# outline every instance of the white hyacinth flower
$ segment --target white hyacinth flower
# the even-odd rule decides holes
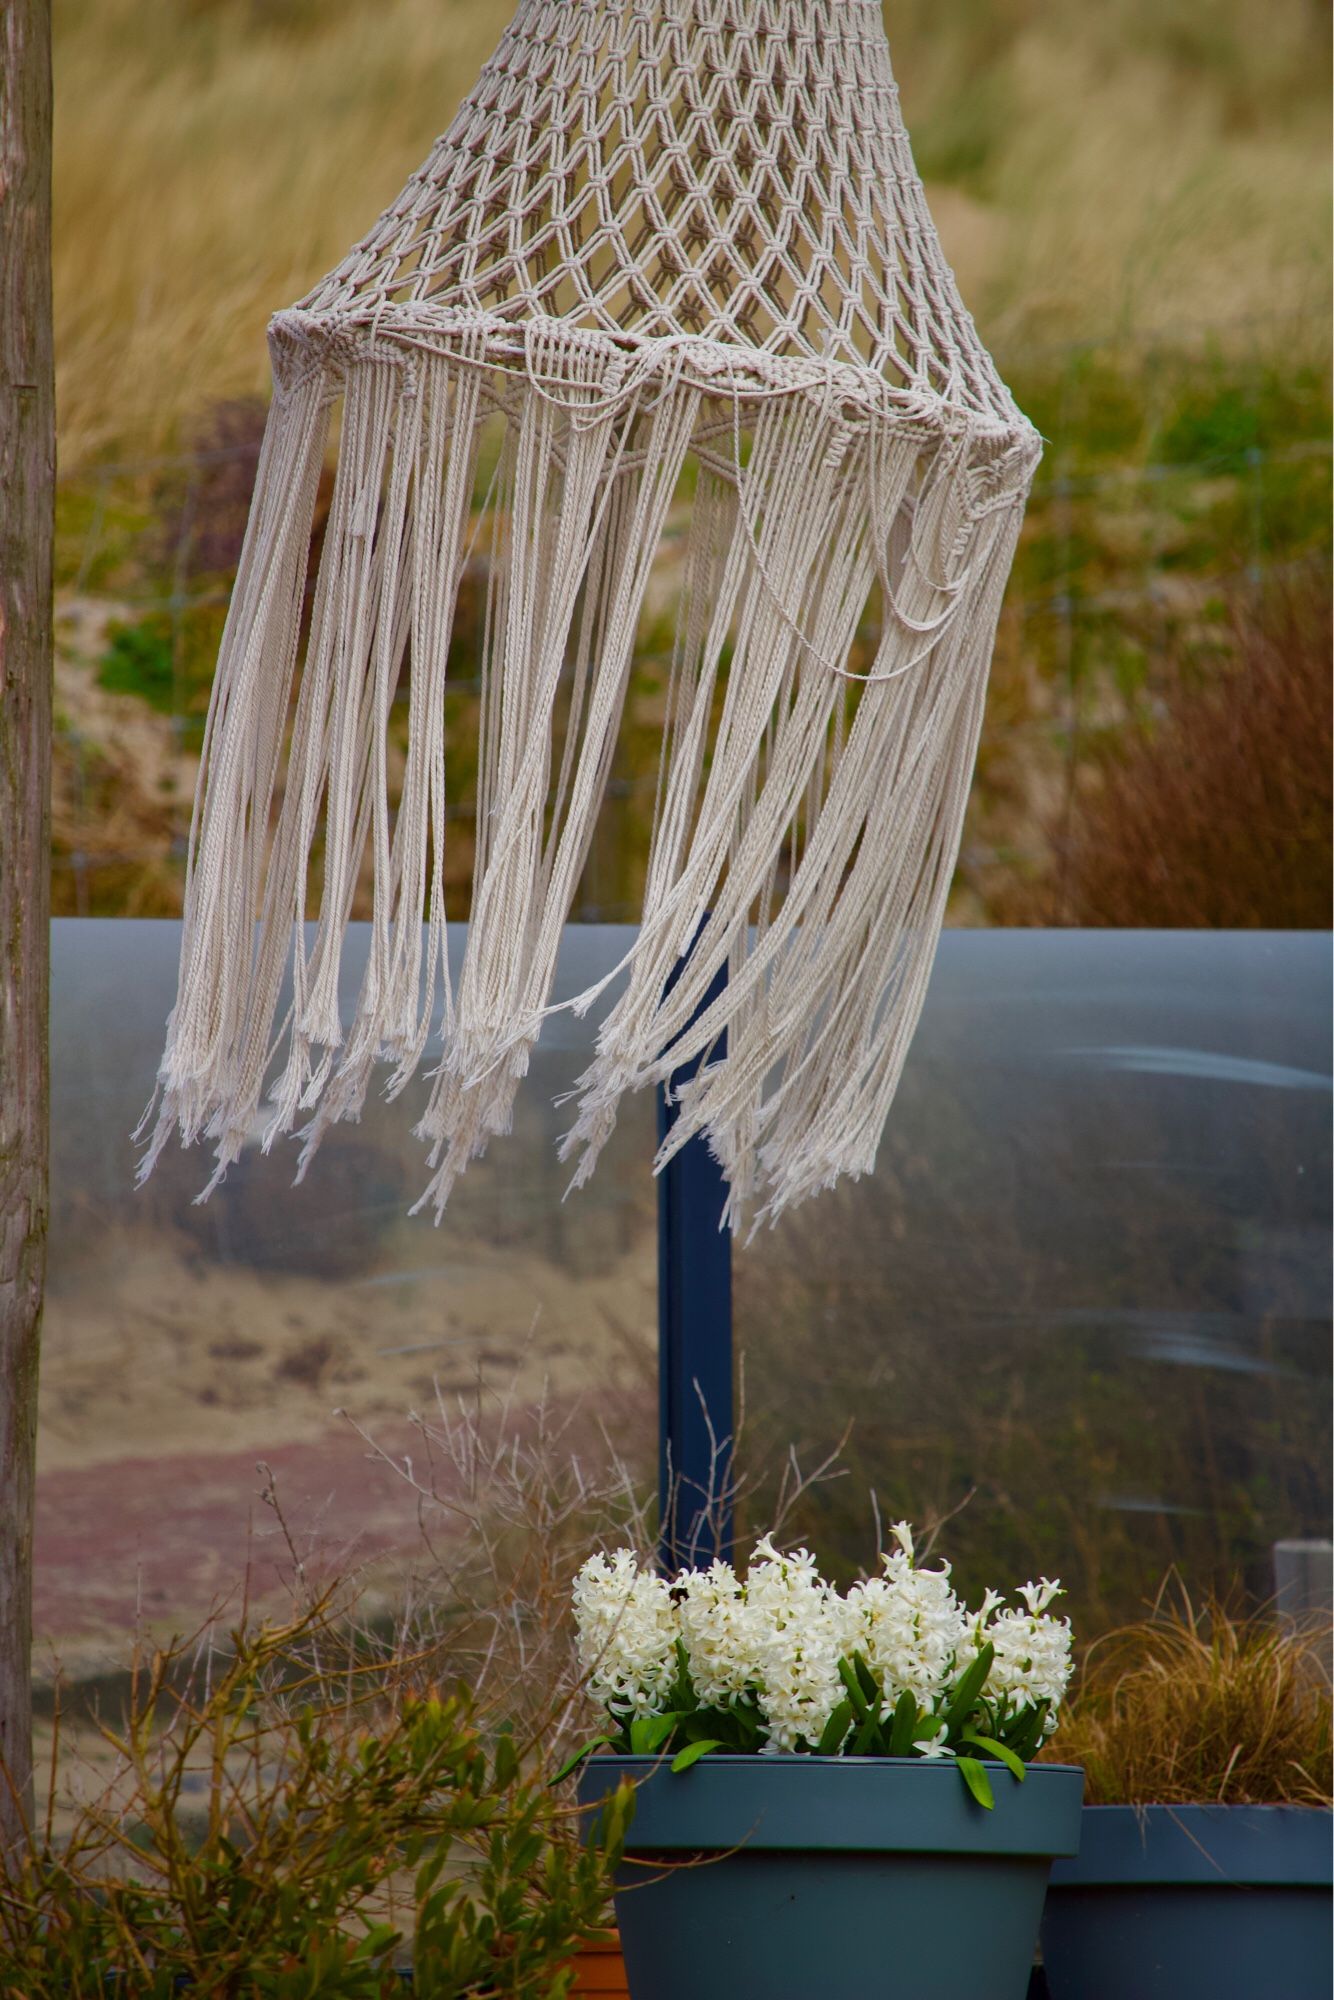
[[[1006,1608],[1000,1594],[988,1589],[977,1612],[969,1614],[953,1589],[950,1566],[917,1567],[911,1528],[901,1521],[893,1529],[896,1547],[882,1557],[882,1573],[855,1585],[845,1598],[822,1577],[809,1550],[780,1551],[768,1537],[757,1544],[743,1579],[724,1561],[682,1572],[672,1584],[639,1564],[629,1550],[591,1557],[579,1572],[573,1590],[579,1654],[589,1690],[619,1724],[666,1711],[683,1646],[696,1701],[704,1708],[727,1709],[754,1703],[764,1724],[763,1753],[814,1750],[845,1693],[838,1665],[860,1652],[880,1685],[880,1722],[888,1722],[905,1691],[922,1711],[911,1749],[926,1760],[953,1756],[938,1723],[959,1680],[988,1644],[994,1654],[982,1699],[997,1710],[997,1723],[1045,1703],[1045,1729],[1052,1730],[1073,1669],[1070,1623],[1048,1613],[1061,1585],[1044,1577],[1021,1587],[1022,1608]]]
[[[687,1652],[692,1685],[701,1704],[712,1707],[737,1703],[756,1682],[757,1670],[752,1640],[753,1619],[747,1604],[744,1588],[730,1564],[715,1560],[707,1570],[684,1570],[675,1581],[673,1592],[682,1639]]]
[[[952,1757],[956,1754],[949,1746],[943,1733],[920,1739],[915,1740],[914,1748],[917,1755],[924,1760],[934,1760]]]
[[[669,1585],[651,1571],[640,1569],[632,1552],[623,1548],[610,1557],[594,1555],[580,1568],[572,1588],[579,1657],[590,1694],[619,1719],[663,1711],[676,1667],[675,1651],[678,1623]]]
[[[990,1637],[989,1626],[995,1614],[1003,1609],[1005,1600],[1002,1593],[988,1587],[985,1591],[981,1605],[976,1611],[966,1614],[964,1637],[959,1649],[956,1678],[972,1664]]]
[[[882,1717],[887,1718],[904,1691],[911,1692],[921,1708],[929,1710],[951,1682],[969,1631],[969,1620],[950,1583],[950,1564],[944,1563],[937,1569],[916,1568],[912,1535],[906,1523],[897,1523],[892,1531],[900,1546],[882,1557],[883,1574],[855,1585],[848,1595],[849,1651],[860,1650],[882,1685]]]
[[[995,1611],[979,1629],[979,1644],[990,1640],[996,1655],[986,1684],[989,1697],[1004,1697],[1011,1712],[1048,1703],[1043,1733],[1050,1735],[1057,1725],[1057,1713],[1073,1672],[1072,1639],[1070,1619],[1048,1616],[1047,1608],[1061,1591],[1060,1583],[1044,1579],[1026,1584],[1019,1590],[1025,1607]]]
[[[821,1577],[808,1550],[779,1552],[767,1537],[756,1545],[745,1581],[745,1621],[760,1706],[769,1730],[763,1752],[774,1753],[816,1746],[843,1693],[837,1661],[846,1651],[846,1607],[836,1591]]]

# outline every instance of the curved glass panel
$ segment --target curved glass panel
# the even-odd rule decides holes
[[[745,1371],[752,1457],[794,1440],[822,1446],[852,1423],[845,1477],[813,1492],[795,1523],[838,1570],[866,1561],[874,1487],[883,1518],[929,1523],[960,1509],[940,1540],[970,1590],[1060,1574],[1084,1632],[1136,1615],[1172,1563],[1193,1591],[1240,1586],[1261,1601],[1276,1591],[1275,1542],[1327,1536],[1330,1505],[1330,941],[1297,933],[949,932],[874,1175],[814,1201],[737,1254],[736,1329]]]
[[[553,1103],[590,1059],[597,1016],[550,1020],[516,1104],[514,1129],[462,1178],[440,1227],[407,1213],[428,1180],[425,1147],[411,1133],[430,1086],[423,1077],[394,1105],[371,1093],[360,1123],[334,1128],[302,1185],[293,1188],[295,1145],[247,1151],[206,1205],[194,1205],[210,1167],[207,1149],[168,1149],[145,1187],[135,1190],[133,1132],[150,1092],[177,977],[178,923],[119,920],[58,920],[52,928],[53,1208],[41,1383],[36,1584],[38,1638],[96,1652],[99,1635],[114,1636],[117,1657],[136,1616],[186,1629],[250,1570],[251,1592],[263,1596],[294,1561],[272,1509],[261,1500],[270,1469],[299,1556],[338,1569],[416,1540],[416,1498],[408,1483],[372,1458],[348,1418],[422,1471],[423,1441],[406,1420],[440,1395],[579,1403],[590,1388],[650,1477],[655,1453],[656,1221],[653,1102],[631,1102],[589,1187],[565,1202],[569,1173],[555,1155],[570,1114]],[[632,932],[590,925],[566,932],[554,997],[579,991],[616,965]],[[364,964],[368,926],[351,932],[343,988],[350,1004]],[[456,969],[466,931],[449,933]]]
[[[852,1424],[844,1477],[813,1490],[788,1525],[844,1575],[864,1561],[873,1536],[872,1488],[883,1519],[950,1520],[942,1542],[968,1590],[1059,1572],[1084,1632],[1134,1614],[1173,1562],[1192,1588],[1320,1588],[1321,1561],[1274,1548],[1328,1534],[1330,1314],[1329,955],[1323,936],[1028,932],[948,933],[875,1175],[819,1199],[736,1252],[736,1331],[745,1372],[746,1464],[773,1464],[791,1442],[818,1454]],[[550,1022],[507,1137],[459,1183],[440,1230],[406,1212],[425,1180],[413,1095],[332,1133],[306,1183],[292,1189],[293,1153],[247,1154],[209,1204],[194,1206],[207,1155],[168,1153],[144,1190],[134,1191],[132,1129],[147,1099],[175,978],[176,924],[72,920],[53,927],[53,1221],[42,1384],[37,1570],[37,1630],[87,1666],[139,1616],[180,1629],[249,1572],[260,1593],[293,1558],[264,1493],[271,1469],[297,1553],[341,1566],[368,1562],[416,1535],[415,1496],[337,1410],[394,1453],[421,1455],[406,1414],[440,1393],[588,1401],[651,1477],[656,1425],[653,1105],[634,1100],[590,1186],[569,1202],[554,1145],[568,1118],[553,1102],[586,1064],[596,1020]],[[569,994],[617,963],[628,933],[612,926],[568,932],[557,990]],[[743,1510],[741,1535],[764,1524],[770,1485]],[[366,933],[357,931],[347,982],[357,979]]]

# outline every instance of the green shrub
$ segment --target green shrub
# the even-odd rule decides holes
[[[137,624],[117,624],[110,628],[108,649],[99,665],[98,682],[106,691],[137,695],[163,714],[173,710],[175,687],[173,638],[169,619],[157,614]]]
[[[406,1693],[400,1663],[331,1667],[333,1629],[318,1610],[288,1625],[237,1631],[222,1667],[185,1669],[182,1647],[159,1653],[135,1682],[124,1729],[100,1728],[119,1760],[116,1778],[95,1802],[76,1809],[68,1834],[37,1839],[24,1868],[0,1889],[0,1994],[7,2000],[97,2000],[107,1995],[163,2000],[181,1990],[216,2000],[374,2000],[403,1991],[399,1963],[410,1956],[419,2000],[565,1995],[574,1947],[604,1924],[608,1879],[631,1808],[628,1789],[610,1798],[594,1838],[581,1843],[573,1814],[548,1787],[540,1751],[502,1729],[485,1739],[468,1696]]]

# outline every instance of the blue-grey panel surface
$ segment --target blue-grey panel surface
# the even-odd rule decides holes
[[[1173,1562],[1196,1591],[1241,1581],[1256,1599],[1272,1594],[1274,1541],[1328,1535],[1330,1307],[1330,943],[1322,934],[995,931],[947,933],[874,1176],[821,1197],[737,1253],[735,1310],[754,1448],[762,1458],[793,1439],[818,1448],[852,1422],[847,1477],[814,1493],[795,1524],[848,1565],[865,1555],[874,1487],[883,1517],[931,1521],[962,1507],[941,1537],[970,1587],[1059,1573],[1085,1627],[1135,1615]]]
[[[882,1516],[930,1521],[964,1504],[942,1537],[968,1588],[1060,1573],[1085,1629],[1133,1614],[1174,1561],[1195,1590],[1240,1579],[1257,1598],[1272,1590],[1272,1543],[1326,1535],[1329,1507],[1330,966],[1328,938],[1304,934],[948,932],[874,1176],[821,1197],[735,1252],[737,1341],[745,1362],[746,1462],[773,1465],[789,1443],[821,1451],[852,1422],[844,1479],[817,1488],[790,1523],[846,1572],[867,1555],[875,1488]],[[425,1177],[412,1126],[425,1084],[331,1136],[302,1187],[291,1188],[292,1149],[248,1153],[210,1203],[194,1207],[207,1155],[172,1152],[137,1194],[130,1131],[147,1099],[173,989],[178,931],[173,923],[65,920],[53,926],[53,1221],[41,1456],[53,1478],[131,1458],[266,1450],[318,1434],[336,1405],[379,1423],[469,1382],[632,1396],[647,1481],[653,1479],[656,1286],[653,1103],[632,1101],[590,1186],[569,1198],[556,1146],[597,1019],[553,1016],[517,1103],[515,1127],[461,1182],[440,1229],[406,1214]],[[631,933],[593,926],[567,933],[558,989],[566,995],[616,964]],[[740,1526],[760,1527],[773,1483],[762,1483]],[[354,926],[347,975],[355,981],[366,933]]]

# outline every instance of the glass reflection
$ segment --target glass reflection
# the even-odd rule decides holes
[[[1300,935],[960,932],[948,934],[875,1175],[813,1202],[736,1252],[737,1347],[745,1359],[746,1461],[773,1464],[790,1443],[823,1449],[852,1421],[844,1478],[815,1489],[790,1527],[845,1576],[865,1556],[875,1489],[882,1518],[950,1519],[944,1543],[971,1594],[996,1577],[1062,1574],[1085,1633],[1134,1614],[1173,1562],[1194,1590],[1239,1584],[1258,1601],[1275,1591],[1274,1546],[1328,1533],[1330,1333],[1329,965],[1327,939]],[[333,1132],[304,1185],[291,1187],[295,1151],[247,1155],[208,1205],[194,1206],[207,1155],[168,1153],[144,1190],[134,1191],[131,1131],[148,1096],[176,971],[175,924],[70,920],[53,927],[53,1231],[42,1387],[37,1571],[39,1635],[81,1658],[140,1618],[180,1628],[249,1569],[260,1593],[292,1558],[262,1497],[271,1467],[299,1544],[345,1566],[401,1546],[417,1532],[412,1489],[369,1456],[345,1416],[397,1452],[421,1449],[405,1417],[443,1392],[586,1399],[651,1475],[656,1429],[653,1104],[632,1101],[590,1186],[568,1201],[555,1147],[569,1114],[552,1103],[585,1066],[597,1020],[551,1021],[517,1105],[515,1130],[463,1178],[439,1229],[406,1213],[425,1179],[413,1103],[369,1101],[362,1123]],[[618,961],[629,932],[592,926],[567,932],[558,991],[573,992]],[[346,969],[349,998],[360,973],[363,930]],[[763,1526],[763,1490],[740,1529]]]
[[[303,1184],[294,1188],[295,1146],[246,1152],[207,1204],[194,1205],[209,1168],[206,1149],[169,1150],[144,1188],[135,1190],[132,1132],[150,1092],[175,983],[179,928],[174,922],[61,920],[53,926],[53,1208],[41,1392],[36,1618],[40,1638],[84,1648],[126,1632],[137,1616],[182,1627],[249,1571],[261,1596],[292,1562],[262,1495],[269,1466],[302,1552],[344,1567],[414,1540],[417,1514],[411,1488],[368,1456],[348,1418],[400,1453],[422,1453],[406,1414],[453,1395],[597,1401],[616,1410],[622,1442],[654,1464],[656,1283],[653,1103],[629,1104],[594,1183],[569,1201],[555,1145],[570,1119],[555,1103],[589,1059],[597,1018],[551,1020],[516,1106],[515,1128],[464,1176],[441,1226],[407,1212],[426,1182],[425,1149],[411,1134],[429,1085],[388,1106],[372,1094],[360,1123],[333,1130]],[[590,925],[566,933],[555,997],[580,990],[619,961],[630,932]],[[355,926],[343,972],[349,1011],[365,958],[367,927]],[[456,965],[466,936],[461,925],[449,937]]]
[[[992,932],[948,933],[875,1176],[821,1198],[737,1255],[737,1342],[744,1352],[751,1444],[759,1453],[794,1434],[824,1444],[852,1419],[847,1478],[818,1490],[799,1524],[832,1563],[855,1564],[870,1532],[870,1488],[885,1519],[953,1517],[942,1541],[971,1591],[1000,1576],[1062,1575],[1084,1632],[1136,1615],[1171,1563],[1194,1589],[1240,1587],[1261,1602],[1275,1592],[1274,1542],[1328,1535],[1330,1314],[1329,941],[1306,935]]]

